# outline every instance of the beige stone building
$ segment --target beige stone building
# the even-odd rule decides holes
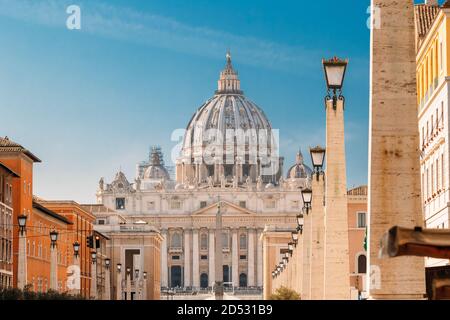
[[[450,53],[449,40],[450,24],[450,3],[446,2],[440,7],[433,1],[426,4],[415,5],[417,56],[416,54],[417,95],[420,140],[421,160],[422,202],[426,228],[435,228],[448,229],[450,220],[449,209],[450,200],[449,185],[450,174],[448,168],[450,156],[449,149],[449,129],[448,120],[450,100],[450,65],[449,61]],[[426,267],[432,267],[449,265],[449,260],[426,258]]]
[[[123,258],[127,247],[134,249],[138,245],[131,242],[129,233],[139,228],[161,234],[161,287],[192,291],[210,289],[215,281],[215,241],[222,241],[223,281],[235,289],[261,291],[263,286],[263,247],[261,236],[267,225],[277,228],[295,228],[297,215],[303,206],[300,190],[308,185],[311,171],[304,163],[302,153],[298,152],[296,161],[283,177],[283,158],[277,155],[278,145],[270,123],[262,110],[254,103],[246,98],[240,87],[238,75],[231,62],[231,56],[227,53],[227,63],[218,80],[218,88],[213,97],[204,103],[193,115],[187,126],[179,157],[176,162],[176,177],[171,178],[160,148],[152,148],[149,160],[138,164],[134,181],[130,182],[123,172],[118,172],[111,183],[100,180],[96,201],[110,212],[97,212],[96,228],[111,237],[112,243],[119,242],[123,249],[115,253]],[[215,239],[215,219],[219,200],[222,205],[223,230],[221,239]],[[148,244],[143,233],[134,234],[142,247]],[[230,139],[229,132],[235,136]]]

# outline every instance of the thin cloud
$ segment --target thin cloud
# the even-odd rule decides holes
[[[223,56],[225,48],[229,47],[238,55],[241,62],[249,65],[296,73],[305,72],[312,67],[308,62],[320,59],[320,54],[311,50],[307,50],[301,47],[291,46],[249,36],[235,35],[231,33],[204,27],[192,26],[164,16],[140,12],[134,9],[114,6],[101,2],[83,1],[77,2],[81,9],[81,30],[68,32],[85,32],[93,35],[156,47],[189,54],[211,58],[215,58]],[[68,16],[65,9],[74,1],[38,0],[0,0],[0,15],[26,22],[56,28],[66,28],[66,20]]]

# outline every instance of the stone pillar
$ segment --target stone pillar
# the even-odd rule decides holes
[[[324,176],[320,175],[317,181],[315,174],[312,178],[312,201],[311,205],[312,209],[310,212],[311,220],[312,240],[311,247],[311,300],[320,300],[324,299],[324,235],[325,231],[324,218],[325,213],[324,202]]]
[[[192,284],[194,288],[198,289],[200,286],[200,277],[199,262],[200,258],[199,253],[199,234],[198,229],[194,229],[196,230],[193,230],[193,237],[192,235],[193,241],[193,254],[192,261],[193,267]]]
[[[248,286],[251,287],[255,286],[255,234],[255,230],[253,229],[248,229],[248,249],[247,253],[248,271],[247,270],[248,276]]]
[[[324,263],[324,299],[341,300],[350,300],[349,260],[348,233],[346,165],[344,128],[344,101],[338,99],[336,109],[334,111],[332,98],[326,101],[326,147],[327,151],[326,162],[326,199]]]
[[[303,266],[302,270],[303,274],[302,279],[302,300],[311,300],[311,256],[312,234],[312,219],[311,212],[307,215],[305,211],[303,220],[304,222],[303,230],[303,234],[299,240],[299,243],[301,240],[302,244],[301,245],[303,249],[302,258],[302,262]]]
[[[262,234],[261,230],[257,230],[257,237],[256,242],[257,248],[256,252],[257,260],[257,265],[256,263],[257,269],[257,274],[256,283],[258,287],[262,287],[263,285],[263,245],[261,235]]]
[[[384,0],[372,0],[372,7],[380,8],[380,28],[372,28],[372,69],[370,117],[369,158],[369,193],[368,262],[371,277],[368,281],[369,295],[374,299],[422,299],[425,292],[425,284],[424,259],[419,257],[400,257],[393,259],[378,259],[379,240],[393,225],[409,228],[423,225],[422,209],[420,199],[419,131],[418,125],[416,86],[415,33],[413,1],[409,0],[392,1]]]
[[[27,262],[26,241],[27,243],[26,236],[26,231],[22,231],[24,232],[19,234],[19,241],[18,246],[19,244],[18,253],[18,281],[17,283],[18,289],[24,290],[23,289],[27,284]]]
[[[164,287],[168,287],[168,244],[167,246],[168,240],[167,241],[168,233],[168,229],[164,229],[160,231],[163,239],[162,238],[161,247],[161,286]]]
[[[96,261],[92,261],[91,264],[91,293],[90,295],[92,300],[97,300],[98,296],[97,289],[97,263]]]
[[[50,289],[56,291],[58,290],[58,286],[57,279],[58,278],[57,271],[57,262],[58,264],[57,257],[57,250],[56,243],[55,245],[51,245],[50,270]]]
[[[127,271],[126,278],[126,300],[131,300],[131,273],[128,273]]]
[[[215,230],[210,228],[209,233],[209,244],[208,242],[209,250],[208,260],[209,264],[209,272],[208,277],[209,285],[213,286],[216,280],[215,275]]]
[[[122,300],[123,296],[122,295],[122,272],[118,272],[117,275],[116,292],[116,300]]]
[[[232,232],[232,252],[231,250],[232,256],[232,278],[233,286],[238,287],[239,285],[239,252],[238,233],[238,229],[233,229]]]
[[[109,266],[105,268],[105,286],[103,300],[111,300],[111,278],[110,273],[111,275],[111,270],[110,266]]]
[[[302,284],[303,278],[303,243],[302,239],[303,235],[299,233],[299,237],[295,251],[295,262],[297,266],[296,273],[296,285],[297,291],[301,296],[303,300],[303,291],[302,293],[303,288]]]
[[[184,231],[184,287],[190,287],[191,285],[191,242],[190,230],[186,229]]]

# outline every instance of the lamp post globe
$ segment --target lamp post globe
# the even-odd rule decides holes
[[[339,91],[339,98],[342,99],[341,94],[344,82],[347,67],[348,63],[348,59],[343,60],[336,57],[328,60],[324,59],[322,61],[326,82],[327,90],[333,92],[333,108],[336,108],[337,95],[337,91]]]
[[[106,258],[105,261],[105,266],[108,270],[109,269],[111,261],[109,258]]]
[[[26,226],[27,216],[25,215],[19,215],[18,218],[19,230],[22,235],[25,230]]]
[[[80,243],[77,241],[73,243],[74,256],[75,254],[76,258],[79,254],[80,247]]]
[[[306,188],[301,191],[302,199],[304,204],[304,208],[306,208],[307,215],[308,213],[309,215],[309,210],[311,207],[312,195],[312,191],[310,188]]]
[[[122,268],[122,264],[120,263],[118,263],[116,267],[117,268],[117,272],[120,273],[121,273]]]
[[[52,247],[54,247],[55,246],[58,239],[58,232],[55,230],[54,230],[50,232],[50,238]]]

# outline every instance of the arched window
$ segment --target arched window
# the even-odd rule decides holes
[[[208,286],[208,274],[204,273],[202,273],[200,277],[200,284],[201,288],[208,288],[209,284]]]
[[[247,238],[246,234],[241,234],[240,237],[240,249],[242,250],[246,250],[247,248]]]
[[[365,274],[367,269],[367,260],[366,255],[362,254],[358,256],[358,273],[361,274]]]
[[[206,233],[202,233],[204,234],[201,234],[201,250],[207,250],[208,248],[208,235]]]
[[[247,275],[245,273],[241,273],[239,277],[239,287],[243,288],[247,287]]]
[[[182,242],[180,233],[176,232],[177,233],[173,233],[171,239],[171,247],[174,248],[181,248],[182,246]]]

